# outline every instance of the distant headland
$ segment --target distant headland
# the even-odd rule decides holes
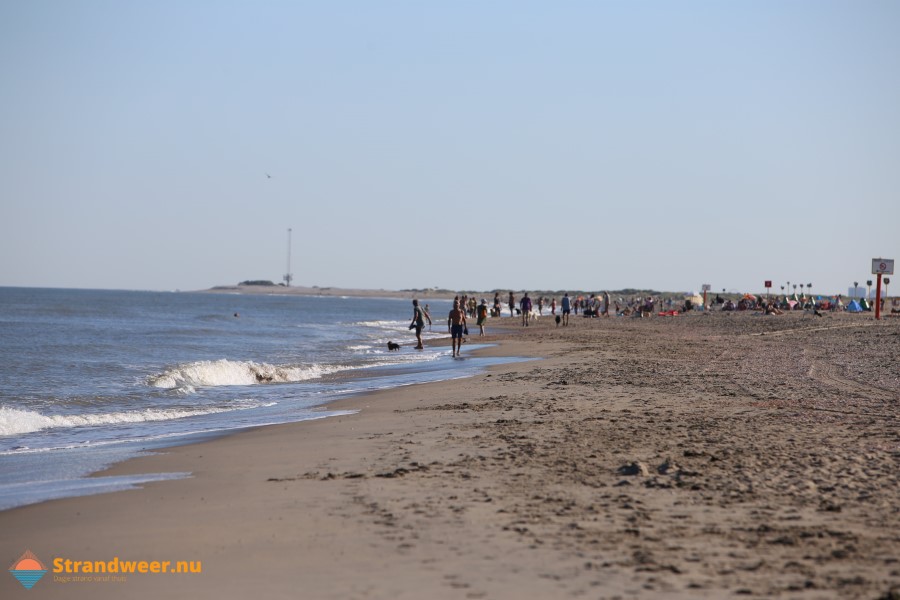
[[[452,299],[459,292],[443,289],[418,289],[396,290],[327,287],[287,286],[264,280],[253,280],[242,282],[236,285],[226,286],[218,286],[202,291],[210,293],[276,295],[294,295],[339,297],[344,296],[353,297],[410,298]]]
[[[498,288],[493,290],[453,290],[435,287],[431,288],[395,290],[308,286],[287,286],[266,280],[248,280],[237,284],[216,286],[202,292],[217,293],[275,295],[295,295],[339,297],[343,296],[352,297],[411,298],[453,299],[457,295],[477,296],[492,299],[495,293],[499,293],[505,305],[509,291],[513,291],[517,297],[526,291],[533,297],[560,298],[566,293],[574,297],[587,296],[604,290],[551,290]],[[682,297],[685,292],[662,292],[650,289],[640,290],[634,289],[608,290],[611,295],[618,297],[646,296],[650,295],[656,297],[663,296]]]

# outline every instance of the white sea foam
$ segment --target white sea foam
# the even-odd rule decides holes
[[[78,448],[108,446],[132,442],[146,442],[157,441],[172,438],[184,438],[193,435],[227,431],[247,427],[243,422],[232,426],[220,426],[211,428],[203,427],[196,429],[136,437],[73,443],[54,446],[31,448],[27,446],[17,446],[9,450],[0,451],[0,455],[35,454],[74,449]],[[284,418],[257,422],[253,426],[268,426],[297,421],[316,420],[336,416],[353,415],[360,411],[354,410],[342,410],[310,415],[299,419]],[[267,403],[257,405],[263,407],[271,406],[276,403]],[[345,390],[344,393],[348,393],[353,390]]]
[[[280,366],[242,361],[223,360],[214,361],[201,361],[178,365],[148,379],[148,384],[153,387],[191,392],[197,387],[210,387],[252,385],[262,383],[286,383],[303,381],[318,378],[338,370],[338,367],[314,364],[306,366]]]
[[[364,321],[356,322],[352,324],[354,326],[388,328],[396,328],[408,326],[409,321],[385,320],[375,320],[373,321]]]
[[[244,402],[232,407],[215,407],[192,409],[179,408],[163,409],[151,409],[105,413],[88,413],[73,415],[44,415],[35,411],[16,409],[4,406],[0,408],[0,436],[24,434],[46,429],[79,427],[162,421],[270,406],[274,403]]]

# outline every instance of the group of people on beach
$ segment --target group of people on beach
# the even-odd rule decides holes
[[[479,336],[485,336],[485,326],[488,316],[488,307],[485,299],[481,299],[480,303],[475,302],[474,297],[470,298],[456,296],[453,302],[453,307],[448,315],[447,326],[451,336],[452,356],[456,357],[460,356],[464,335],[468,335],[467,315],[474,317],[479,328]],[[416,349],[424,349],[422,334],[426,320],[430,326],[433,322],[426,307],[421,307],[417,299],[412,300],[414,311],[409,328],[415,330],[417,341]]]
[[[701,302],[694,302],[689,298],[682,301],[669,298],[636,295],[629,298],[617,298],[614,302],[608,292],[572,297],[566,292],[558,303],[556,296],[549,299],[541,295],[534,301],[526,291],[518,302],[514,292],[510,291],[505,303],[511,317],[521,316],[522,327],[529,327],[538,316],[542,316],[544,308],[549,306],[550,314],[555,318],[557,326],[568,326],[571,313],[589,318],[608,318],[612,314],[619,316],[648,317],[659,311],[666,315],[698,309],[707,310],[717,307],[722,311],[758,311],[768,315],[777,315],[794,310],[841,311],[845,309],[841,296],[816,299],[810,296],[793,298],[787,296],[766,298],[746,294],[736,300],[724,298],[717,294],[708,306],[701,306]],[[468,319],[475,319],[479,329],[479,336],[485,336],[485,325],[489,317],[501,317],[504,309],[504,304],[499,292],[495,292],[491,305],[483,298],[479,301],[473,296],[466,295],[456,296],[447,319],[447,326],[452,342],[452,356],[459,356],[464,337],[468,332]],[[413,301],[414,311],[409,329],[415,329],[417,341],[416,349],[423,349],[422,332],[426,322],[431,326],[432,322],[427,306],[421,307],[417,298]]]
[[[505,302],[512,318],[520,314],[524,328],[530,326],[537,317],[542,316],[545,307],[549,306],[550,314],[556,318],[557,326],[568,326],[570,317],[573,312],[577,316],[580,310],[585,317],[609,317],[613,304],[608,291],[601,294],[592,294],[588,297],[580,296],[573,298],[566,292],[558,303],[555,297],[549,300],[544,296],[540,296],[534,302],[528,292],[524,292],[522,298],[517,301],[514,292],[510,291]],[[499,292],[495,292],[492,305],[488,306],[487,302],[483,297],[479,302],[474,296],[458,295],[454,298],[453,307],[448,315],[447,326],[451,335],[453,356],[459,356],[464,336],[468,334],[468,319],[475,319],[479,329],[479,336],[485,336],[485,327],[488,317],[502,317],[503,305]],[[413,299],[414,310],[409,329],[414,329],[417,341],[416,349],[423,349],[422,332],[426,323],[433,324],[428,308],[420,306],[418,299]],[[637,297],[627,302],[620,298],[626,307],[621,309],[619,300],[614,303],[616,315],[622,316],[636,312],[643,316],[654,308],[654,299],[651,297]]]
[[[540,295],[535,303],[526,291],[517,303],[514,291],[509,291],[507,302],[511,318],[521,314],[522,326],[529,327],[536,317],[543,315],[544,306],[549,305],[551,315],[555,316],[557,325],[568,326],[570,314],[574,311],[577,316],[579,308],[585,316],[598,317],[609,317],[611,302],[609,293],[605,292],[601,295],[592,295],[587,299],[580,296],[573,299],[566,292],[560,302],[554,297],[548,302],[546,297]],[[503,307],[499,292],[495,292],[491,307],[483,297],[479,303],[474,296],[463,295],[454,297],[453,306],[448,315],[447,326],[451,336],[453,357],[459,356],[464,337],[468,332],[468,319],[474,318],[479,328],[479,336],[485,336],[485,327],[488,317],[501,317]],[[417,342],[416,349],[423,349],[422,332],[427,321],[430,327],[433,323],[427,305],[421,307],[417,298],[412,301],[414,310],[409,328],[415,331]],[[616,302],[617,313],[619,306]],[[556,315],[559,308],[560,314]]]
[[[856,307],[852,306],[854,299],[849,303],[845,303],[842,295],[814,297],[810,295],[792,296],[785,295],[768,298],[746,294],[736,302],[731,299],[724,299],[717,294],[713,305],[720,306],[721,310],[726,312],[739,311],[761,311],[768,315],[770,314],[779,315],[791,311],[812,311],[816,313],[826,312],[842,312],[848,310],[855,312],[872,310],[871,303],[865,298],[855,300]],[[882,298],[881,310],[885,310],[886,299]]]
[[[559,304],[555,297],[549,300],[542,295],[534,303],[526,291],[517,308],[514,293],[510,291],[508,301],[510,316],[521,315],[523,326],[528,326],[535,317],[543,316],[543,308],[549,304],[550,316],[558,316],[557,325],[568,326],[569,318],[572,313],[577,315],[580,309],[584,317],[610,317],[609,311],[612,304],[609,292],[604,292],[600,294],[591,294],[589,298],[581,296],[572,299],[566,291]],[[500,316],[500,308],[499,293],[495,297],[494,316]]]

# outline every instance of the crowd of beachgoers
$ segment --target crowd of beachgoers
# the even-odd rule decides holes
[[[866,312],[874,310],[874,302],[870,302],[865,298],[852,298],[846,301],[841,295],[831,296],[779,296],[768,298],[746,294],[736,302],[732,299],[725,299],[717,295],[713,306],[718,307],[723,311],[762,311],[768,314],[781,314],[788,311],[812,311],[817,313],[826,312]],[[889,306],[887,298],[881,298],[881,311],[900,312],[900,303],[895,299]]]
[[[669,316],[694,310],[721,311],[754,311],[777,315],[789,311],[844,312],[866,312],[874,310],[875,301],[864,298],[846,298],[841,295],[826,296],[806,294],[780,295],[767,296],[750,294],[724,296],[717,294],[707,300],[700,294],[645,296],[641,295],[619,296],[611,299],[609,292],[573,295],[566,293],[560,298],[542,295],[531,299],[526,291],[517,299],[515,292],[510,292],[501,300],[500,292],[495,292],[490,308],[490,317],[511,316],[520,316],[525,312],[532,312],[535,316],[569,314],[591,317],[625,316],[646,317],[654,313]],[[479,306],[488,302],[483,298],[479,301],[476,297],[463,294],[456,298],[469,316],[475,317]],[[881,298],[881,312],[900,313],[900,298],[891,299]]]

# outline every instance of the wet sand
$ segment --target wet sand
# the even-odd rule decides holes
[[[135,574],[120,582],[52,582],[52,571],[28,593],[11,577],[0,578],[0,597],[47,597],[344,598],[881,598],[900,588],[900,319],[873,320],[871,315],[758,315],[717,313],[649,318],[573,319],[566,329],[545,316],[526,329],[510,318],[489,322],[490,352],[541,359],[491,368],[488,374],[463,380],[405,387],[341,401],[329,407],[360,410],[356,415],[258,429],[118,464],[108,474],[190,470],[192,479],[156,483],[139,490],[49,502],[0,513],[0,550],[10,564],[28,548],[52,568],[52,558],[202,561],[202,574]]]

